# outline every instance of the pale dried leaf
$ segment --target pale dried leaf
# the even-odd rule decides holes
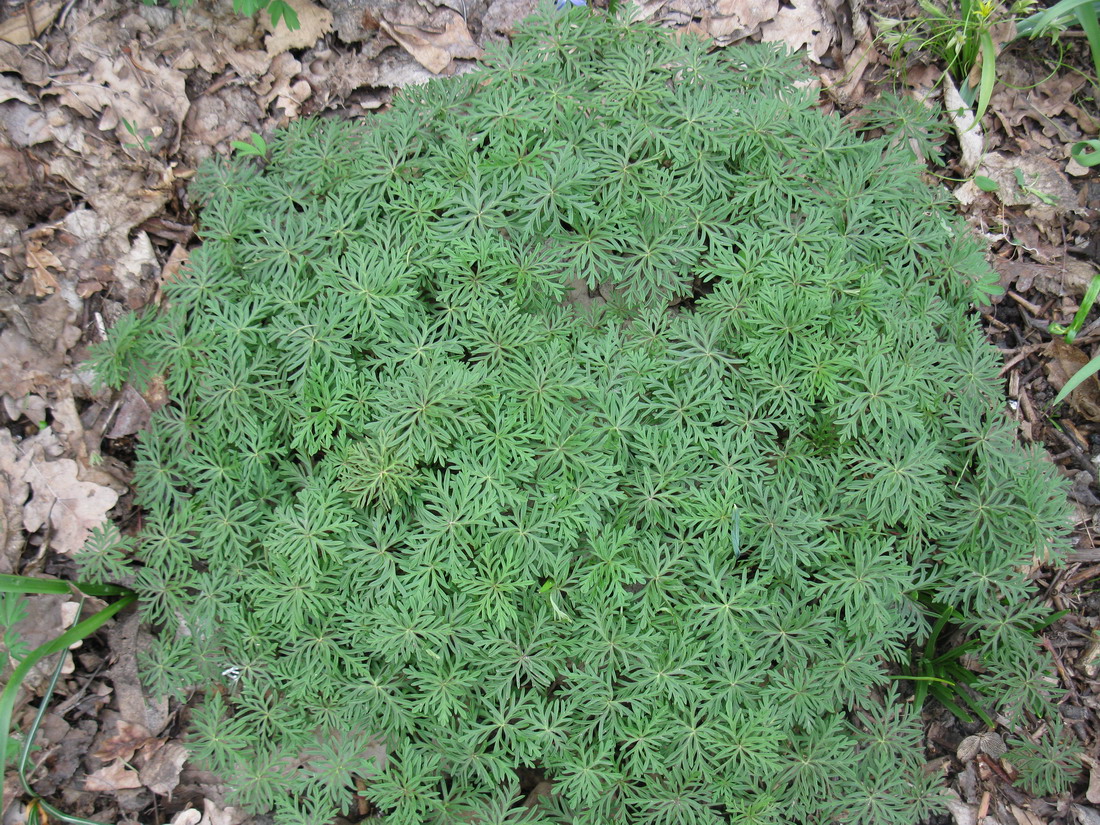
[[[1010,803],[1009,808],[1015,819],[1018,825],[1048,825],[1048,823],[1041,819],[1033,813]]]
[[[1100,812],[1091,807],[1078,804],[1073,804],[1071,808],[1077,820],[1080,825],[1100,825]]]
[[[147,400],[130,385],[126,385],[122,392],[118,407],[111,428],[106,437],[110,439],[116,439],[129,435],[134,435],[148,428],[152,412],[151,408]]]
[[[33,489],[32,500],[24,507],[24,525],[30,533],[42,528],[48,521],[51,527],[51,549],[59,553],[71,554],[82,547],[92,529],[104,521],[107,513],[117,503],[118,493],[108,487],[79,480],[77,463],[70,459],[60,459],[53,461],[37,461],[29,467],[25,477]]]
[[[421,65],[430,72],[437,75],[443,72],[453,59],[448,51],[429,42],[411,26],[401,26],[381,20],[380,27]]]
[[[137,653],[147,650],[151,642],[149,633],[142,630],[140,613],[133,612],[112,624],[108,632],[108,646],[117,658],[108,674],[114,689],[117,706],[122,717],[142,724],[155,735],[164,730],[169,717],[167,699],[163,697],[147,697],[142,687],[136,660]]]
[[[754,35],[759,29],[762,23],[772,20],[779,12],[779,0],[717,0],[714,16],[704,18],[704,27],[720,46]]]
[[[42,397],[34,394],[29,394],[18,399],[5,395],[0,397],[5,412],[11,421],[16,421],[25,416],[27,420],[37,425],[45,421],[48,404]],[[0,472],[4,463],[0,459]]]
[[[299,28],[293,31],[288,30],[285,20],[281,20],[266,39],[265,43],[268,55],[273,56],[294,49],[313,47],[322,36],[332,30],[333,16],[330,11],[307,0],[287,0],[288,4],[293,7],[299,18]],[[271,29],[269,18],[264,21],[270,31]]]
[[[29,95],[20,81],[15,78],[5,75],[0,75],[0,102],[4,102],[12,100],[16,100],[26,104],[35,104],[35,98]]]
[[[203,817],[202,813],[196,809],[189,808],[176,814],[170,821],[170,825],[199,825]]]
[[[780,8],[773,19],[763,24],[760,29],[761,37],[764,42],[781,42],[786,44],[792,52],[805,47],[808,55],[813,62],[819,62],[822,55],[831,47],[835,33],[832,27],[823,16],[815,0],[795,0],[789,7]]]
[[[32,393],[47,396],[58,391],[67,362],[68,351],[79,339],[82,331],[71,322],[76,319],[76,312],[59,291],[39,302],[24,306],[18,320],[26,323],[11,323],[0,332],[0,392],[16,397],[21,397]]]
[[[200,825],[238,825],[247,818],[245,813],[239,809],[231,806],[222,808],[208,797],[203,800],[204,808]]]
[[[1093,804],[1100,803],[1100,761],[1086,754],[1082,754],[1080,758],[1085,763],[1089,770],[1089,784],[1086,793],[1086,799]]]
[[[980,745],[982,751],[995,759],[999,759],[1005,755],[1008,749],[1001,735],[992,731],[988,731],[979,735]]]
[[[517,23],[532,14],[538,6],[536,0],[492,0],[482,20],[483,34],[491,32],[503,35],[510,35],[514,33]]]
[[[1056,390],[1060,390],[1069,379],[1073,375],[1091,359],[1077,347],[1066,343],[1060,338],[1054,338],[1047,347],[1050,359],[1045,365],[1048,381]],[[1100,421],[1100,383],[1096,375],[1092,375],[1079,385],[1067,398],[1068,403],[1080,414],[1091,421]]]
[[[113,760],[130,761],[138,750],[144,747],[153,738],[147,728],[140,724],[119,719],[117,723],[117,732],[103,743],[94,755],[105,761]]]
[[[964,175],[971,175],[977,167],[982,158],[984,139],[981,125],[975,122],[974,114],[963,100],[949,75],[945,71],[942,75],[943,91],[943,99],[945,111],[953,123],[961,148],[960,166]],[[969,181],[964,186],[973,184]]]
[[[956,799],[948,799],[946,805],[956,825],[977,825],[977,810],[975,806],[966,804]]]
[[[85,791],[111,793],[122,790],[142,788],[142,784],[138,772],[129,767],[120,759],[86,776],[85,781]]]
[[[54,253],[44,247],[41,240],[32,240],[26,245],[25,254],[26,266],[31,269],[34,292],[37,297],[44,297],[57,291],[60,287],[56,276],[48,270],[52,268],[62,273],[64,269],[61,262]]]
[[[161,795],[169,795],[178,785],[181,770],[189,755],[188,751],[180,744],[176,742],[168,742],[156,750],[141,769],[140,774],[141,782],[153,793]]]
[[[0,23],[0,40],[16,46],[28,45],[50,26],[58,13],[64,5],[63,0],[36,0],[25,10],[21,8],[11,14],[7,19]]]
[[[379,21],[381,28],[419,63],[434,74],[441,74],[455,58],[466,59],[476,59],[482,55],[481,49],[475,44],[465,23],[461,16],[449,9],[443,9],[432,19],[432,29],[383,19]]]
[[[15,147],[26,148],[53,140],[54,136],[47,119],[42,113],[32,106],[17,102],[11,102],[0,108],[0,125]]]
[[[971,735],[964,738],[960,743],[957,749],[956,755],[959,761],[965,763],[970,761],[976,757],[981,750],[981,740],[979,736],[975,735]]]

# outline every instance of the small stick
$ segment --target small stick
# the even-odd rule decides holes
[[[987,790],[983,792],[976,818],[977,825],[980,825],[987,815],[991,797],[991,792]]]
[[[1081,701],[1074,682],[1066,671],[1061,661],[1060,657],[1048,639],[1044,636],[1041,637],[1043,647],[1051,654],[1056,668],[1072,697],[1076,700]]]

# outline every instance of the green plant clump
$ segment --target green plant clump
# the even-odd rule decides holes
[[[129,323],[95,358],[107,375],[164,373],[171,398],[141,440],[135,480],[146,515],[134,587],[160,639],[143,664],[158,688],[181,696],[198,684],[208,697],[192,714],[192,755],[230,782],[230,803],[289,822],[323,822],[363,793],[393,823],[913,822],[936,796],[923,774],[919,712],[901,701],[892,678],[932,629],[923,604],[950,605],[980,658],[987,701],[1047,710],[1033,628],[1043,615],[1018,568],[1057,545],[1065,499],[1048,464],[1017,447],[1001,407],[997,357],[966,310],[993,282],[980,250],[941,193],[920,182],[913,157],[888,137],[867,141],[813,108],[795,58],[755,45],[709,54],[704,44],[580,9],[540,14],[478,72],[405,91],[388,114],[361,123],[298,122],[269,141],[266,161],[245,157],[209,168],[194,189],[204,202],[203,239],[184,277],[165,285],[166,309]],[[540,805],[523,807],[520,791],[540,776],[553,780]],[[124,572],[91,552],[84,559],[104,575]]]

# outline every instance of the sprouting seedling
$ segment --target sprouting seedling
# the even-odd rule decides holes
[[[1035,188],[1035,185],[1038,181],[1039,177],[1037,176],[1029,182],[1025,178],[1023,171],[1018,167],[1014,169],[1014,174],[1017,185],[1023,194],[1027,195],[1031,195],[1037,198],[1046,205],[1054,205],[1057,201],[1056,197]]]
[[[147,152],[151,152],[151,137],[148,135],[141,135],[135,124],[127,118],[121,118],[121,122],[127,132],[133,136],[137,142],[127,142],[122,145],[126,148],[134,150],[141,149]]]
[[[247,157],[249,156],[266,157],[268,150],[268,145],[262,136],[256,132],[252,132],[250,136],[250,142],[240,141],[232,141],[231,146],[239,155]]]
[[[1077,335],[1081,330],[1088,315],[1100,294],[1100,274],[1093,277],[1077,311],[1071,323],[1068,327],[1055,323],[1051,323],[1048,328],[1053,335],[1064,335],[1066,343],[1073,343]]]
[[[975,175],[973,179],[975,185],[983,192],[992,193],[998,191],[999,185],[997,181],[989,177],[981,175]]]

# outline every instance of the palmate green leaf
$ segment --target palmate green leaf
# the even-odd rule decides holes
[[[946,199],[923,186],[905,140],[859,138],[839,119],[813,112],[794,59],[767,45],[718,51],[585,8],[539,13],[477,73],[404,90],[387,113],[358,122],[300,121],[269,137],[264,168],[244,160],[212,163],[195,184],[205,229],[188,274],[166,288],[167,310],[122,321],[96,360],[111,383],[164,371],[171,398],[139,440],[136,479],[145,532],[130,550],[96,539],[88,567],[104,577],[132,576],[158,647],[142,664],[160,692],[209,691],[195,718],[195,751],[224,774],[233,803],[285,822],[316,822],[351,810],[357,788],[392,822],[534,821],[579,823],[888,821],[931,805],[914,715],[899,716],[887,668],[930,639],[929,604],[945,602],[984,672],[980,681],[951,659],[952,679],[974,683],[976,704],[1044,713],[1052,692],[1029,677],[1044,669],[1021,563],[1060,550],[1065,506],[1056,470],[1017,448],[1000,410],[999,364],[964,306],[991,293],[995,278]],[[536,770],[553,783],[553,799],[528,810],[509,789]],[[370,764],[368,741],[385,743],[388,765]]]

